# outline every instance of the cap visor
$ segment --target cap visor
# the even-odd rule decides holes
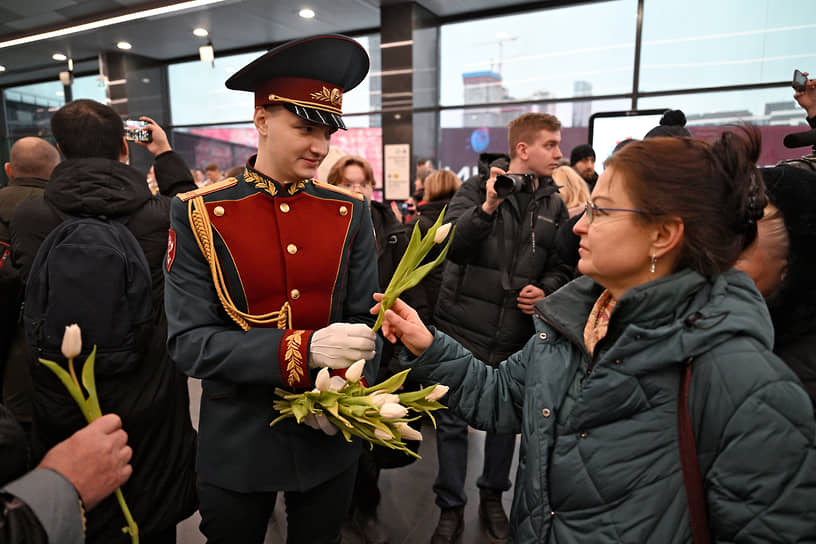
[[[342,117],[333,113],[292,104],[283,104],[286,109],[302,119],[309,121],[313,123],[338,129],[347,130]]]

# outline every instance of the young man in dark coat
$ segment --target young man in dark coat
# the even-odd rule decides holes
[[[210,543],[262,543],[279,491],[283,491],[287,512],[287,541],[315,544],[340,543],[340,530],[350,503],[361,445],[358,440],[348,443],[326,420],[319,430],[287,418],[272,427],[268,424],[280,414],[274,408],[276,386],[292,391],[312,390],[319,367],[343,370],[358,359],[366,359],[365,380],[373,384],[376,374],[374,319],[369,312],[373,292],[378,289],[376,250],[371,215],[361,195],[313,180],[335,130],[344,128],[341,106],[343,93],[359,84],[368,72],[369,59],[361,45],[345,36],[327,35],[285,43],[247,65],[226,82],[228,88],[255,92],[254,125],[259,135],[258,154],[250,158],[242,174],[173,199],[169,246],[166,267],[166,305],[169,327],[169,349],[180,370],[203,381],[198,466],[201,528]]]
[[[91,100],[77,100],[64,105],[52,116],[51,127],[59,148],[66,158],[52,173],[43,198],[26,201],[17,208],[11,222],[13,259],[24,279],[28,277],[33,260],[42,241],[67,216],[104,217],[123,220],[144,252],[152,278],[152,330],[142,358],[133,370],[121,375],[96,377],[101,407],[120,416],[133,448],[133,476],[122,490],[144,541],[174,542],[177,523],[192,514],[196,507],[194,460],[196,436],[190,420],[187,381],[173,366],[166,348],[167,325],[163,307],[163,280],[162,269],[169,219],[170,198],[151,195],[144,174],[126,164],[129,153],[121,119],[112,108]],[[46,368],[34,362],[32,356],[33,406],[33,441],[36,458],[86,424],[84,418],[62,383]],[[171,150],[163,131],[148,118],[154,140],[146,147],[154,154],[157,178],[165,193],[195,189],[186,163]],[[120,531],[124,521],[116,498],[107,498],[88,517],[87,542],[129,542],[129,537]],[[86,304],[95,305],[92,297]]]
[[[533,332],[533,304],[562,286],[570,277],[570,269],[563,264],[554,246],[555,235],[559,225],[568,219],[568,212],[550,175],[560,159],[561,123],[550,114],[530,113],[518,117],[509,124],[508,136],[510,155],[499,168],[493,162],[485,176],[476,176],[466,181],[451,201],[445,217],[455,222],[456,230],[447,258],[435,314],[436,327],[460,342],[485,364],[496,365],[525,344]],[[438,415],[437,441],[439,472],[434,487],[442,513],[432,543],[454,542],[463,530],[463,508],[467,498],[463,489],[466,473],[467,445],[467,424],[446,410]],[[480,515],[486,523],[488,534],[494,541],[505,541],[508,533],[507,518],[501,503],[501,494],[510,488],[509,472],[515,444],[515,435],[499,435],[488,433],[485,440],[484,470],[477,484],[480,488]],[[515,190],[501,199],[494,187],[499,174],[505,171],[515,174],[533,174],[519,179]]]

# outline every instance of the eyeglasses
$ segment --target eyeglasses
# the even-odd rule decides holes
[[[343,182],[337,184],[341,187],[352,191],[359,190],[363,190],[373,185],[367,182],[359,183]]]
[[[636,209],[615,208],[601,207],[594,206],[590,201],[585,202],[585,215],[588,225],[592,224],[593,221],[597,212],[617,211],[637,213],[649,215],[651,213],[642,210]]]

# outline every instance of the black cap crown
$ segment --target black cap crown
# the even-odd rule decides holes
[[[357,86],[366,77],[370,64],[369,57],[361,45],[349,37],[337,34],[331,34],[290,41],[271,50],[241,69],[225,82],[228,89],[250,91],[255,93],[255,105],[282,104],[299,117],[318,124],[345,129],[342,117],[342,95]]]

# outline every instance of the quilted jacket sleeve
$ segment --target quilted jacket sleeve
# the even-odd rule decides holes
[[[742,353],[732,348],[730,361],[741,360],[739,373],[723,378],[723,366],[713,365],[712,373],[692,382],[692,387],[699,387],[692,416],[696,421],[699,460],[704,475],[710,527],[714,542],[804,542],[816,539],[816,427],[809,398],[792,374],[778,372],[782,363],[769,354],[746,351]]]
[[[524,396],[524,381],[528,348],[516,353],[496,367],[492,367],[480,361],[457,342],[440,331],[435,330],[433,344],[419,357],[413,360],[409,356],[403,359],[411,365],[413,378],[426,383],[440,383],[451,388],[443,402],[475,428],[502,434],[515,434],[521,431]]]

